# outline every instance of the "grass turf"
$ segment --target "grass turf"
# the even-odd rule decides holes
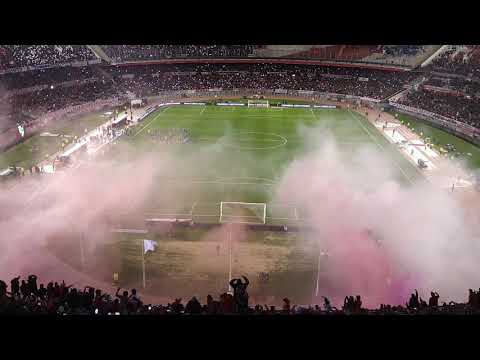
[[[194,221],[219,222],[220,201],[269,203],[273,195],[274,184],[280,177],[284,168],[294,159],[322,145],[323,138],[315,138],[315,142],[305,141],[305,135],[321,126],[337,141],[340,151],[347,154],[354,153],[359,146],[368,145],[376,147],[395,164],[397,179],[407,185],[420,176],[418,170],[361,115],[343,109],[289,109],[207,106],[174,106],[156,111],[139,124],[117,144],[117,148],[106,156],[117,162],[133,161],[146,154],[160,158],[167,153],[172,154],[179,160],[176,166],[156,179],[159,185],[146,204],[147,211],[162,217],[193,217]],[[286,294],[300,301],[310,301],[315,287],[319,249],[317,244],[309,242],[299,234],[263,232],[254,232],[234,241],[231,266],[233,276],[245,275],[252,280],[251,294],[258,297],[279,299]],[[147,255],[147,286],[150,293],[166,296],[204,296],[208,293],[217,294],[227,289],[229,266],[229,250],[226,233],[215,237],[202,230],[179,231],[174,238],[152,234],[146,235],[158,241],[159,245],[156,251]],[[117,237],[114,242],[97,251],[116,259],[110,273],[119,272],[119,284],[123,286],[140,286],[142,269],[141,260],[141,236],[124,234]],[[273,205],[267,207],[267,223],[282,224],[296,223],[296,217],[302,217],[301,207],[293,205]],[[164,133],[171,128],[184,128],[190,130],[191,142],[184,144],[163,144],[153,139],[152,134]],[[171,193],[179,195],[177,202],[165,204],[163,199]],[[262,271],[271,274],[268,283],[261,283],[257,276]],[[105,280],[111,280],[111,275],[106,274]],[[220,249],[217,255],[217,244]]]
[[[409,127],[424,138],[430,138],[431,141],[435,148],[445,147],[445,145],[450,144],[455,146],[458,157],[464,160],[472,169],[476,169],[480,168],[480,148],[452,134],[428,124],[426,122],[404,114],[398,114],[398,119],[402,121],[406,124],[410,124]]]
[[[361,145],[375,146],[393,165],[397,180],[407,185],[415,179],[421,178],[420,172],[361,115],[344,109],[289,109],[206,106],[173,106],[161,109],[151,114],[118,142],[114,150],[106,155],[111,161],[132,162],[147,153],[160,160],[169,153],[179,161],[155,180],[158,184],[146,203],[146,211],[155,214],[173,214],[165,217],[193,217],[194,221],[219,222],[220,201],[269,203],[273,195],[274,184],[280,177],[284,168],[294,159],[322,145],[323,137],[315,137],[315,141],[305,141],[305,135],[322,128],[335,138],[341,152],[352,155]],[[231,263],[226,233],[212,236],[204,230],[180,230],[174,238],[149,233],[146,238],[158,240],[158,249],[146,256],[147,292],[170,297],[206,296],[208,292],[215,295],[226,290],[230,265],[233,276],[246,275],[253,282],[249,293],[268,302],[277,302],[286,295],[298,302],[310,302],[315,288],[320,250],[317,244],[309,241],[300,234],[263,232],[254,232],[233,240]],[[114,272],[119,273],[119,286],[140,287],[142,270],[142,235],[122,234],[115,237],[112,242],[95,250],[95,256],[88,256],[85,271],[110,282]],[[267,223],[284,224],[296,223],[296,217],[302,218],[301,205],[271,205],[267,207]],[[171,128],[184,128],[189,130],[191,142],[183,144],[161,144],[151,136],[155,133],[164,133]],[[63,251],[65,261],[80,269],[78,248],[71,252]],[[98,262],[92,258],[109,259],[107,271],[99,271]],[[266,283],[259,282],[258,275],[261,271],[269,273],[271,279]],[[170,194],[175,194],[176,201],[165,204],[164,198]]]
[[[35,134],[23,142],[1,153],[0,154],[0,169],[13,165],[19,166],[27,169],[45,159],[47,155],[51,156],[62,148],[62,141],[72,142],[73,138],[68,138],[59,136],[55,137],[45,136],[40,136],[40,134]],[[108,120],[102,113],[93,113],[69,119],[71,120],[62,121],[48,128],[43,132],[49,132],[53,134],[72,136],[81,136],[85,133],[85,129],[89,131],[97,127]]]

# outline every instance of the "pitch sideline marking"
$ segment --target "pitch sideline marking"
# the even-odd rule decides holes
[[[159,112],[150,122],[143,127],[136,133],[135,133],[133,137],[135,137],[143,131],[147,127],[151,125],[154,121],[158,119],[159,116],[166,112],[169,108],[167,107],[168,108],[164,108],[164,110]]]
[[[217,181],[228,180],[243,179],[247,179],[260,180],[266,182],[273,183],[271,184],[275,183],[275,181],[271,179],[258,177],[220,177],[216,179]]]
[[[350,109],[348,109],[348,113],[350,117],[356,120],[357,122],[362,128],[369,136],[382,151],[386,150],[384,146],[379,143],[378,141],[363,124],[357,117],[352,115]],[[392,161],[410,183],[413,184],[413,182],[410,177],[406,174],[402,167],[392,158]]]
[[[420,171],[414,163],[413,162],[413,166],[417,172],[419,174],[423,177],[422,178],[428,182],[430,182],[430,181],[425,175],[425,174]],[[388,141],[390,143],[391,143],[389,139],[383,134],[379,131],[378,131],[382,137]],[[402,156],[404,158],[408,161],[411,162],[410,158],[409,158],[405,156],[399,151],[398,151]],[[430,159],[429,161],[431,161]],[[368,122],[368,119],[367,120]]]

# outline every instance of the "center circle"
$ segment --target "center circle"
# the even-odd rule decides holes
[[[248,142],[248,141],[252,142],[256,141],[261,142],[269,142],[274,144],[268,145],[251,147],[253,146],[244,146],[236,144],[230,143],[224,141],[223,144],[225,146],[241,150],[257,150],[274,149],[283,146],[285,146],[288,141],[285,137],[274,133],[260,132],[242,132],[233,136],[232,140],[238,139],[239,142],[243,141]],[[266,135],[272,138],[270,139],[255,139],[255,137],[247,138],[252,135]]]

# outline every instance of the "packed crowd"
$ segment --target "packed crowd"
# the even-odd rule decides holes
[[[432,71],[449,73],[458,75],[480,77],[480,46],[475,45],[473,46],[455,46],[435,58],[429,66]]]
[[[435,87],[446,89],[444,90],[449,91],[456,92],[463,96],[472,96],[480,97],[480,79],[476,79],[468,80],[463,78],[439,76],[433,76],[424,83],[424,85],[436,86]]]
[[[104,52],[115,62],[162,59],[169,58],[206,58],[210,57],[225,58],[239,58],[251,56],[255,48],[253,45],[101,45]]]
[[[71,81],[80,82],[89,78],[100,77],[97,66],[84,66],[80,67],[66,66],[64,67],[58,67],[13,73],[3,74],[0,78],[0,82],[3,88],[8,91],[14,91],[27,88],[36,87],[44,85],[54,85]]]
[[[413,107],[419,108],[448,117],[454,119],[461,121],[475,127],[480,128],[480,103],[476,97],[457,95],[427,90],[422,90],[409,92],[409,93],[397,102]]]
[[[96,58],[95,54],[88,48],[84,45],[0,45],[0,70],[11,68],[46,66],[56,65],[78,61],[92,60]]]
[[[133,78],[124,81],[126,86],[146,94],[150,94],[165,90],[171,90],[194,89],[201,90],[213,88],[221,88],[225,90],[246,88],[251,89],[271,89],[306,90],[345,94],[383,99],[402,89],[404,85],[419,75],[411,72],[391,73],[379,70],[355,68],[323,67],[304,65],[270,64],[200,64],[179,66],[169,65],[162,66],[154,65],[146,65],[131,67],[112,67],[110,71],[114,77],[121,78],[122,74],[134,74]]]
[[[380,47],[382,52],[386,55],[397,56],[413,56],[424,51],[424,46],[420,45],[384,45]]]
[[[394,72],[362,68],[314,66],[310,65],[257,63],[253,64],[172,64],[119,66],[97,65],[82,67],[69,66],[0,75],[0,82],[4,91],[0,114],[2,126],[0,132],[19,123],[28,123],[44,112],[54,111],[66,106],[76,105],[100,99],[125,96],[129,92],[139,97],[153,96],[163,91],[193,89],[197,90],[218,89],[228,90],[235,89],[266,89],[301,90],[353,95],[381,100],[401,91],[407,85],[425,74],[416,71]],[[475,79],[452,77],[431,76],[425,84],[425,88],[404,96],[399,102],[459,120],[474,126],[480,126],[479,107],[476,99],[480,91],[480,82]],[[427,85],[458,91],[461,96],[438,92],[427,89]]]
[[[57,110],[67,106],[73,106],[99,99],[112,97],[117,94],[116,88],[110,83],[99,81],[94,81],[70,86],[56,86],[48,87],[25,94],[20,94],[9,98],[12,108],[18,111],[30,112],[34,110],[36,112],[45,112]]]
[[[290,299],[284,297],[282,306],[278,307],[271,305],[250,304],[248,291],[249,281],[246,277],[230,280],[231,292],[222,293],[216,301],[210,294],[203,305],[195,295],[185,303],[180,297],[165,305],[150,304],[143,301],[136,289],[126,290],[119,288],[113,296],[99,289],[87,286],[82,289],[76,288],[63,282],[38,283],[38,277],[30,274],[27,279],[21,279],[20,275],[10,281],[10,289],[4,281],[0,280],[0,314],[8,315],[169,315],[194,314],[201,315],[263,315],[296,314],[313,315],[346,315],[355,314],[378,315],[410,315],[433,314],[471,314],[480,312],[480,291],[469,289],[468,300],[464,303],[439,303],[439,293],[431,292],[428,302],[421,298],[416,289],[406,304],[394,306],[382,304],[376,309],[367,309],[362,306],[361,296],[346,296],[342,308],[335,308],[327,297],[323,297],[323,305],[301,306],[293,305]]]
[[[53,111],[68,105],[75,105],[99,99],[122,95],[129,91],[142,97],[156,94],[161,91],[193,89],[202,90],[213,88],[220,88],[227,90],[237,88],[262,89],[308,90],[364,96],[381,99],[396,92],[417,75],[406,72],[393,74],[378,70],[348,68],[318,67],[303,65],[259,64],[187,64],[177,65],[105,66],[74,67],[70,66],[1,75],[0,80],[2,87],[10,93],[2,102],[8,114],[1,114],[3,118],[9,116],[10,121],[2,121],[2,126],[12,126],[46,111]]]

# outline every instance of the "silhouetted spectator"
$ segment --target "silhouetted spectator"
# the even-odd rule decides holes
[[[361,311],[362,304],[361,297],[360,295],[357,295],[355,300],[354,301],[354,310],[356,313],[360,313]]]
[[[324,307],[325,311],[330,312],[332,311],[332,307],[330,302],[328,298],[324,297],[323,296],[324,302]]]
[[[202,311],[202,307],[200,303],[195,296],[190,299],[186,305],[185,310],[186,313],[193,314],[200,314]]]
[[[431,294],[428,305],[430,307],[438,307],[439,296],[438,293],[434,292],[431,292]]]
[[[171,305],[171,309],[173,313],[178,314],[179,314],[184,311],[184,306],[181,302],[182,299],[180,298],[176,298],[174,302]]]
[[[117,290],[115,295],[118,299],[119,297],[120,305],[122,310],[126,310],[127,305],[129,300],[128,291],[123,291],[122,295],[119,295],[119,292],[121,288],[117,288]]]
[[[240,279],[232,279],[230,282],[230,286],[233,288],[234,292],[233,298],[234,296],[235,310],[233,310],[237,313],[245,313],[248,309],[248,300],[249,296],[247,290],[246,290],[249,284],[249,280],[244,276],[241,277],[246,281],[244,282]]]
[[[22,297],[26,298],[29,294],[30,293],[28,284],[24,281],[26,280],[22,280],[21,283],[20,287],[20,291],[22,295]]]
[[[230,294],[226,293],[224,293],[220,295],[220,313],[223,314],[230,314],[234,313],[235,309],[234,297]]]
[[[414,294],[412,293],[408,303],[408,308],[413,309],[418,309],[420,306],[418,291],[415,288],[415,292]]]
[[[137,294],[137,290],[132,288],[131,293],[128,299],[129,305],[130,303],[133,307],[134,311],[140,307],[142,306],[142,302],[138,296]]]
[[[38,290],[38,296],[42,299],[44,299],[46,297],[47,293],[47,289],[45,288],[43,283],[41,284],[40,285],[40,286]]]
[[[20,292],[20,281],[19,283],[20,276],[16,277],[11,280],[11,293],[15,295],[18,295]]]
[[[0,296],[3,296],[7,294],[7,285],[4,281],[0,280]]]
[[[29,292],[34,294],[36,295],[38,291],[37,282],[37,276],[35,275],[29,275],[28,278],[28,282]]]

